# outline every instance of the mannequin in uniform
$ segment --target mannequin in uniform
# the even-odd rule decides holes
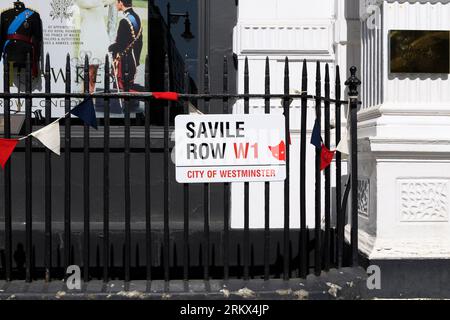
[[[125,85],[124,72],[125,71],[124,66],[127,62],[129,71],[128,86],[131,89],[133,85],[143,46],[142,31],[142,27],[140,18],[132,8],[132,0],[117,0],[116,5],[118,11],[124,13],[124,18],[120,21],[118,30],[116,40],[108,49],[112,53],[114,61],[114,71],[119,89],[124,89]]]
[[[0,47],[2,51],[1,58],[6,55],[8,60],[14,68],[26,68],[27,54],[30,54],[32,65],[32,75],[34,78],[38,76],[42,47],[43,36],[42,23],[39,13],[26,7],[21,1],[16,1],[13,8],[3,12],[0,17]]]
[[[89,60],[89,92],[94,92],[96,83],[97,73],[99,66],[104,63],[104,58],[107,53],[107,49],[110,43],[107,27],[108,6],[114,4],[116,0],[75,0],[75,2],[80,9],[81,22],[80,41],[81,42],[80,49],[81,60],[84,64],[84,58],[87,53]]]

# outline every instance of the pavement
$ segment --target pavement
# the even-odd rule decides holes
[[[219,280],[212,280],[208,281],[198,280],[185,281],[181,280],[175,280],[167,282],[161,280],[147,281],[137,281],[125,282],[116,280],[105,283],[100,280],[93,280],[82,284],[80,290],[69,290],[64,281],[59,280],[47,282],[40,280],[29,283],[22,281],[15,281],[7,282],[0,279],[0,300],[188,300],[192,299],[199,300],[331,300],[348,300],[363,299],[368,296],[366,283],[367,275],[363,268],[343,268],[338,270],[334,268],[328,272],[323,272],[320,276],[310,275],[305,279],[293,279],[286,281],[279,279],[264,280],[254,279],[247,281],[236,279],[227,281]]]

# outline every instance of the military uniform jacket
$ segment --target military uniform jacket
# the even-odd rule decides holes
[[[33,76],[37,76],[37,72],[38,66],[41,56],[43,38],[42,23],[39,13],[27,8],[12,8],[3,12],[0,17],[0,50],[2,50],[1,58],[3,58],[6,53],[8,61],[14,62],[14,66],[24,68],[26,67],[27,55],[29,54],[32,61]],[[14,33],[10,34],[10,27],[16,17],[22,13],[22,11],[25,18],[24,22],[20,25]],[[30,11],[23,12],[28,9]]]
[[[131,7],[124,12],[125,17],[120,21],[116,38],[116,42],[109,47],[109,51],[112,52],[114,59],[119,58],[122,69],[127,62],[129,72],[131,77],[134,78],[140,58],[143,45],[141,20]]]

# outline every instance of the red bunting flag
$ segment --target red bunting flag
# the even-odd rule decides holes
[[[6,163],[10,157],[17,144],[19,140],[15,139],[6,139],[0,138],[0,164],[3,168],[3,170]]]
[[[331,151],[323,144],[322,143],[321,152],[321,164],[320,169],[321,171],[328,167],[331,163],[333,159],[334,155],[336,151]]]
[[[173,101],[177,101],[179,100],[179,96],[178,93],[174,92],[152,92],[152,96],[156,99],[167,100]]]

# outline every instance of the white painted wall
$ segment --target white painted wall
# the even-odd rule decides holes
[[[240,0],[239,3],[238,20],[243,22],[248,21],[257,21],[272,20],[274,21],[308,19],[332,19],[334,12],[334,0],[303,0],[297,1],[293,0]]]
[[[384,99],[386,103],[397,104],[439,106],[447,106],[450,102],[450,82],[448,75],[442,76],[433,76],[425,74],[419,77],[415,76],[407,77],[391,77],[388,73],[389,63],[387,59],[383,62],[384,74],[384,89],[385,95]],[[396,29],[431,30],[450,30],[450,6],[448,1],[433,3],[429,1],[425,2],[413,1],[413,3],[384,3],[385,13],[383,34],[384,40],[387,44],[389,30]],[[388,45],[384,49],[387,56]]]

